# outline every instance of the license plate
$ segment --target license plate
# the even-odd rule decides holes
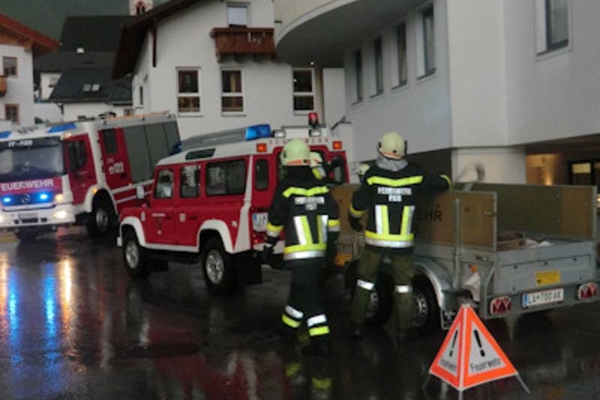
[[[18,215],[19,219],[26,220],[33,219],[37,219],[38,216],[37,213],[33,212],[31,213],[19,213]]]
[[[252,215],[253,223],[253,229],[256,231],[261,232],[266,230],[266,228],[268,221],[268,214],[266,213],[256,213]]]
[[[522,304],[523,308],[538,306],[548,304],[560,302],[564,300],[564,290],[565,289],[561,288],[547,290],[529,293],[522,295]]]

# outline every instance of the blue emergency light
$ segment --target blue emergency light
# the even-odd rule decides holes
[[[269,124],[260,124],[256,125],[250,126],[246,128],[245,138],[247,141],[260,139],[263,138],[271,138],[271,129]]]
[[[51,196],[49,193],[42,192],[37,194],[37,198],[38,202],[45,202],[50,200]]]
[[[76,129],[76,124],[74,123],[66,123],[68,124],[63,124],[54,126],[48,129],[47,133],[58,133],[70,130],[72,130]]]
[[[4,196],[2,199],[3,204],[11,204],[13,200],[14,199],[10,196]]]
[[[0,139],[5,139],[9,137],[11,133],[11,131],[2,131],[4,132],[0,132]]]

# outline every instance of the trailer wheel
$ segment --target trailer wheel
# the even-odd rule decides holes
[[[434,291],[428,279],[423,276],[416,276],[413,281],[413,301],[414,305],[413,318],[413,327],[418,331],[420,335],[428,335],[433,333],[440,329],[440,311]]]
[[[144,249],[140,247],[136,234],[131,231],[127,231],[124,236],[123,247],[123,258],[125,267],[127,272],[130,277],[138,279],[146,278],[149,274],[146,258],[144,253]]]
[[[202,267],[208,291],[213,294],[224,295],[232,294],[237,288],[237,277],[235,267],[232,262],[232,256],[224,250],[223,246],[220,240],[216,238],[211,238],[204,247],[202,253]]]
[[[100,237],[105,235],[110,229],[114,215],[110,202],[105,199],[95,199],[93,203],[93,207],[89,217],[89,220],[86,226],[89,233],[92,237]]]

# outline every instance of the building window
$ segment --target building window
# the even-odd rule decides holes
[[[5,119],[8,120],[12,121],[13,124],[17,124],[17,126],[20,122],[19,113],[19,106],[15,104],[5,104]]]
[[[434,18],[434,11],[432,6],[422,13],[423,29],[423,39],[424,71],[424,75],[430,75],[434,73],[436,68],[435,61],[435,41]]]
[[[3,57],[3,75],[6,77],[14,76],[16,77],[18,72],[17,65],[17,58],[15,57]]]
[[[546,50],[552,50],[568,46],[569,40],[568,5],[566,0],[545,0],[546,40]]]
[[[178,113],[200,113],[201,109],[200,94],[200,71],[197,69],[178,69]]]
[[[357,50],[354,54],[355,78],[355,83],[356,101],[359,102],[363,100],[363,89],[362,54],[361,50]]]
[[[407,51],[406,30],[406,26],[403,22],[402,24],[398,26],[396,30],[397,48],[397,80],[398,78],[397,86],[404,86],[407,82]]]
[[[222,108],[222,112],[243,112],[244,110],[243,104],[242,81],[242,74],[240,70],[221,70],[222,87],[221,104]]]
[[[374,56],[375,80],[375,94],[377,95],[383,93],[383,61],[382,44],[382,40],[379,36],[379,38],[375,39],[373,43]]]
[[[231,3],[227,5],[227,10],[228,26],[248,26],[248,5],[239,3]]]
[[[313,69],[293,69],[293,101],[294,111],[310,111],[314,110],[314,96],[313,73]]]
[[[142,106],[144,105],[144,93],[143,86],[139,86],[139,105]]]

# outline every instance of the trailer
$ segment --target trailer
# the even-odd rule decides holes
[[[459,185],[453,190],[431,197],[421,199],[415,218],[417,237],[415,245],[415,261],[416,273],[413,286],[415,312],[413,324],[423,335],[441,328],[447,329],[463,303],[468,302],[475,308],[482,319],[500,318],[576,305],[598,300],[598,269],[596,258],[596,188],[591,186],[555,186],[471,183]],[[344,267],[347,285],[351,290],[354,286],[359,253],[364,243],[362,234],[353,232],[344,219],[338,246],[337,267]],[[372,295],[367,321],[371,325],[382,325],[389,319],[392,309],[393,284],[385,260]],[[340,205],[343,217],[357,185],[346,185],[332,188],[332,194]]]

